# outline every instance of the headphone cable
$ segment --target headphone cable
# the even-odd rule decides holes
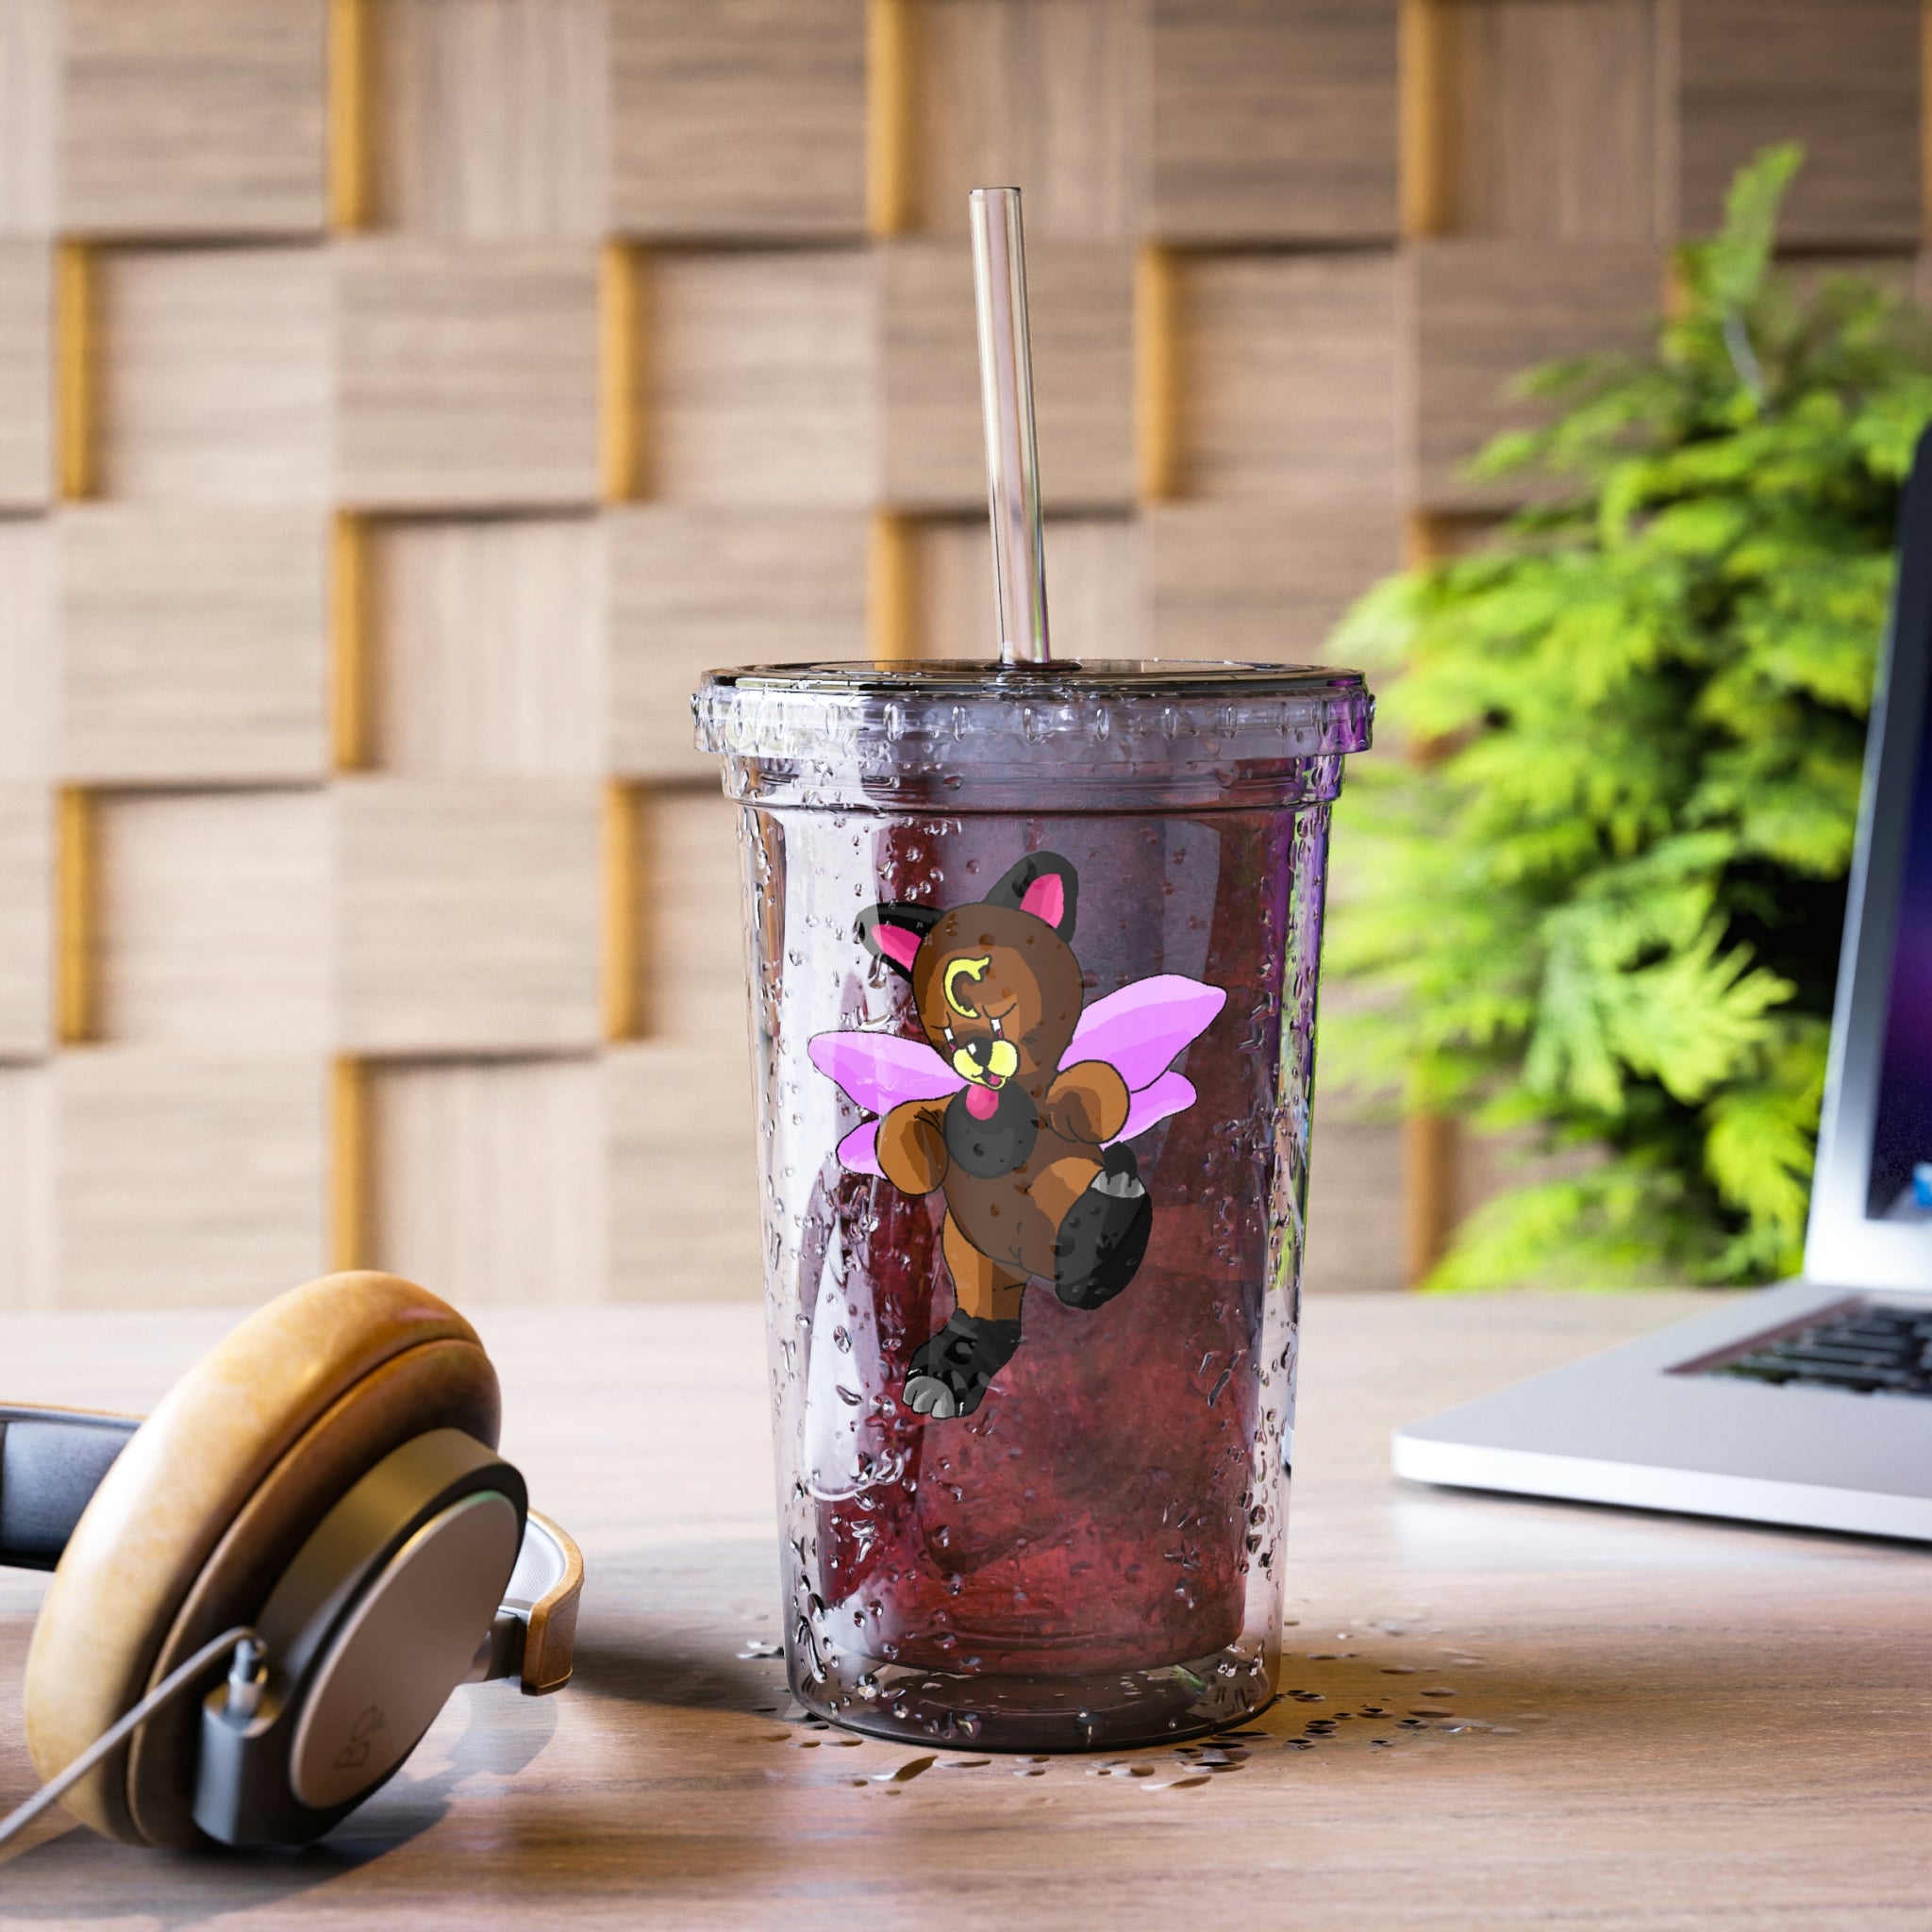
[[[230,1676],[231,1693],[258,1684],[262,1641],[254,1627],[235,1626],[207,1643],[173,1672],[33,1795],[0,1821],[0,1845],[5,1845],[90,1773],[135,1729],[191,1685],[227,1650],[237,1652]]]

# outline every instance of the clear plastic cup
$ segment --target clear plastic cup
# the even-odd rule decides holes
[[[1104,1748],[1188,1736],[1242,1720],[1276,1690],[1319,946],[1329,816],[1346,754],[1368,746],[1373,705],[1357,673],[1265,665],[1090,661],[1002,667],[967,663],[783,666],[708,674],[695,702],[700,746],[719,755],[741,819],[788,1665],[799,1701],[835,1723],[897,1738],[1015,1750]]]

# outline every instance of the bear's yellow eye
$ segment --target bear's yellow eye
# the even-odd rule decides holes
[[[989,956],[980,958],[962,958],[950,962],[944,970],[942,984],[945,1000],[954,1012],[968,1018],[979,1018],[978,1008],[957,990],[957,984],[962,978],[977,982],[990,969],[991,959]]]

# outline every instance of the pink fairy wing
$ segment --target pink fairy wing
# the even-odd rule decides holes
[[[1082,1059],[1104,1059],[1118,1070],[1133,1093],[1152,1086],[1178,1053],[1201,1034],[1219,1013],[1227,998],[1224,991],[1180,974],[1160,974],[1137,981],[1092,1004],[1082,1015],[1063,1059],[1068,1065]],[[1192,1089],[1178,1106],[1191,1103]]]
[[[1196,1090],[1183,1075],[1170,1071],[1161,1074],[1146,1087],[1131,1091],[1129,1116],[1114,1141],[1130,1140],[1142,1133],[1162,1120],[1191,1106],[1196,1098]]]
[[[884,1173],[877,1157],[877,1138],[880,1122],[875,1119],[865,1122],[840,1141],[837,1151],[839,1161],[848,1171],[882,1176]]]
[[[854,1030],[821,1034],[808,1041],[810,1061],[863,1110],[882,1115],[907,1101],[939,1099],[959,1091],[966,1084],[926,1042],[891,1035]]]

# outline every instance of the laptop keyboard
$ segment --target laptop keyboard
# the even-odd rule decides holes
[[[1854,1392],[1932,1398],[1932,1308],[1868,1303],[1840,1308],[1812,1325],[1755,1346],[1748,1353],[1713,1367],[1708,1373],[1745,1377],[1780,1386],[1829,1387]]]

